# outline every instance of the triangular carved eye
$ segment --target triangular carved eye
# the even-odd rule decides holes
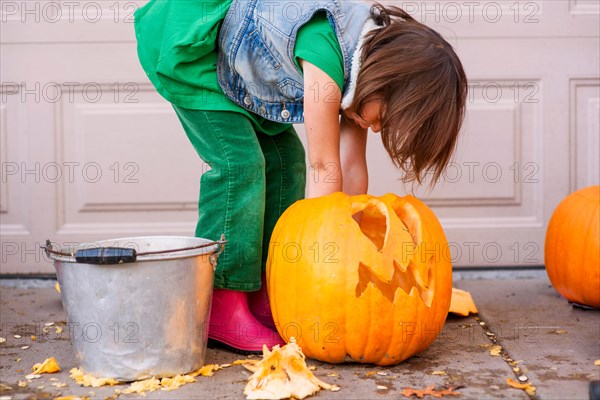
[[[374,245],[379,253],[383,249],[388,232],[388,212],[383,203],[379,202],[368,202],[364,208],[354,213],[353,217],[360,215],[360,220],[359,227],[362,232]]]

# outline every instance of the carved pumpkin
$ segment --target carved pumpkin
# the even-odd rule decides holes
[[[427,348],[442,330],[450,306],[452,283],[450,256],[444,232],[433,212],[422,202],[411,196],[400,198],[392,194],[376,197],[368,195],[348,196],[339,192],[330,195],[296,202],[280,217],[271,237],[267,274],[269,294],[274,320],[281,336],[287,341],[293,336],[308,357],[332,363],[351,361],[389,365],[395,364]],[[352,216],[360,211],[362,215],[359,225]]]
[[[558,206],[550,219],[546,235],[545,246],[545,260],[546,270],[554,288],[570,301],[594,307],[600,308],[600,186],[592,186],[573,193],[566,197]]]

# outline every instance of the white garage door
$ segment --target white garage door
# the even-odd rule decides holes
[[[0,185],[1,273],[53,272],[53,268],[38,250],[47,238],[60,245],[129,236],[182,234],[193,236],[200,174],[207,169],[197,158],[169,104],[156,93],[137,62],[132,13],[143,3],[126,1],[1,1],[1,77],[0,134],[1,180]],[[415,190],[416,194],[432,206],[440,218],[448,236],[452,258],[456,266],[543,265],[543,237],[552,210],[568,192],[599,182],[600,113],[599,4],[596,0],[482,1],[406,1],[386,2],[403,7],[415,17],[440,31],[457,49],[469,76],[470,92],[466,122],[457,153],[442,180],[433,191]],[[398,173],[392,168],[376,135],[371,135],[369,145],[370,193],[407,193]],[[284,10],[285,2],[274,2]]]

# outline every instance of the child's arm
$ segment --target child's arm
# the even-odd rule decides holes
[[[321,196],[342,190],[343,186],[340,156],[340,133],[339,110],[341,99],[341,91],[335,82],[324,72],[308,62],[301,60],[301,64],[304,74],[304,121],[308,144],[308,155],[311,172],[307,179],[307,197],[309,198]]]
[[[362,128],[351,120],[348,119],[342,114],[340,126],[341,136],[341,151],[342,173],[344,177],[343,184],[343,192],[349,195],[366,194],[368,187],[368,174],[366,157],[367,129]]]
[[[316,197],[343,190],[348,195],[363,194],[367,192],[368,178],[366,155],[367,130],[343,116],[339,119],[339,108],[341,100],[341,91],[335,82],[323,71],[303,59],[301,63],[304,71],[304,85],[305,89],[304,104],[305,126],[308,142],[308,153],[311,172],[307,180],[307,197]]]

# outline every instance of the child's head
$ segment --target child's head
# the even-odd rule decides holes
[[[358,75],[355,99],[348,112],[363,117],[374,109],[372,102],[381,102],[379,121],[383,144],[396,166],[405,171],[405,180],[414,180],[421,182],[428,170],[433,172],[433,182],[437,181],[447,164],[454,150],[464,114],[467,91],[467,79],[460,61],[451,46],[435,31],[414,19],[404,11],[396,7],[384,7],[376,3],[372,9],[373,17],[382,28],[371,31],[365,39],[362,56],[363,62]]]

